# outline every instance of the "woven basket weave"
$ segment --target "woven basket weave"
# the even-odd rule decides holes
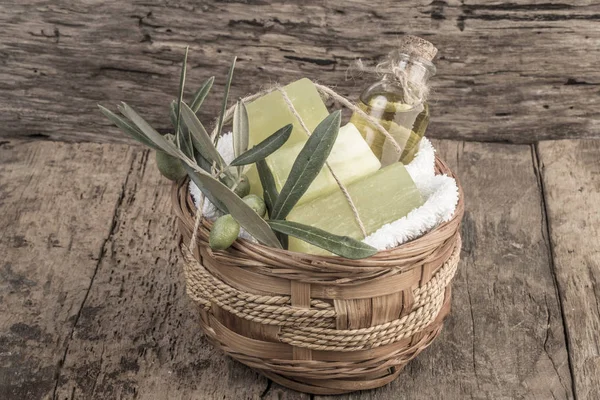
[[[382,251],[367,259],[359,260],[301,254],[272,248],[238,239],[228,251],[212,251],[207,243],[211,222],[204,220],[200,225],[192,252],[188,249],[194,227],[196,209],[191,198],[187,180],[173,185],[173,203],[182,236],[181,248],[189,296],[200,305],[201,328],[212,343],[229,355],[282,385],[299,391],[317,394],[336,394],[379,387],[388,383],[398,376],[402,367],[429,345],[441,331],[443,321],[450,309],[450,282],[455,273],[459,259],[461,243],[459,229],[464,207],[462,191],[459,184],[459,203],[452,219],[421,237],[391,250]],[[453,174],[440,159],[436,159],[437,173]]]

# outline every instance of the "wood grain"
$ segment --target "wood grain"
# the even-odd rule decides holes
[[[111,230],[116,206],[121,202],[122,186],[128,174],[131,162],[137,151],[121,145],[67,144],[37,142],[1,141],[0,149],[0,399],[37,399],[50,397],[54,392],[57,375],[74,334],[74,325],[87,313],[82,307],[103,256],[103,244]]]
[[[600,279],[600,255],[598,243],[600,236],[600,141],[588,141],[571,140],[558,142],[543,142],[538,145],[540,168],[545,190],[550,235],[559,290],[561,296],[569,346],[569,352],[573,369],[575,393],[579,399],[593,399],[600,398],[600,351],[598,343],[598,333],[600,329],[600,288],[597,283]]]
[[[168,103],[176,96],[180,64],[186,44],[190,46],[189,93],[211,74],[217,77],[214,94],[208,98],[203,118],[207,125],[218,110],[228,65],[234,55],[239,56],[232,94],[232,99],[277,82],[284,83],[305,76],[336,87],[340,93],[355,98],[373,77],[346,73],[357,57],[372,65],[396,45],[398,36],[407,33],[420,34],[439,46],[438,74],[433,80],[431,137],[524,143],[542,139],[600,137],[600,99],[597,94],[600,77],[597,61],[600,56],[600,5],[588,1],[556,2],[515,1],[490,4],[484,0],[392,2],[388,1],[307,1],[298,3],[281,1],[127,1],[79,2],[34,0],[25,2],[10,0],[0,4],[0,119],[3,123],[0,136],[82,141],[126,141],[98,112],[95,104],[113,105],[124,99],[136,108],[161,130],[168,130]]]
[[[95,278],[84,305],[60,375],[57,391],[57,398],[81,398],[162,399],[171,398],[194,399],[292,399],[307,399],[307,396],[283,389],[246,367],[225,356],[208,343],[199,326],[199,308],[187,297],[182,267],[178,262],[178,235],[174,226],[175,218],[171,213],[170,182],[160,176],[149,152],[144,152],[133,161],[130,175],[123,189],[123,199],[116,213],[116,220],[111,234],[104,246],[104,256],[99,262]]]
[[[339,397],[350,400],[442,399],[446,400],[473,399],[572,399],[573,395],[560,307],[553,278],[548,247],[544,237],[545,231],[541,193],[534,168],[531,147],[523,145],[464,143],[438,140],[435,145],[442,157],[460,177],[465,193],[466,214],[463,223],[463,245],[462,260],[452,286],[452,310],[441,336],[426,350],[408,365],[395,382],[380,389]]]

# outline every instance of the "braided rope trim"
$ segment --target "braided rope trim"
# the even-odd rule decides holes
[[[449,259],[445,262],[443,266],[435,275],[432,279],[423,286],[413,290],[413,294],[414,302],[413,307],[417,308],[425,305],[429,299],[437,293],[443,293],[447,285],[448,286],[455,275],[460,258],[461,243],[460,238]]]
[[[421,288],[414,291],[416,309],[402,318],[372,327],[350,330],[342,330],[314,327],[283,327],[279,336],[280,341],[295,346],[307,348],[314,350],[333,351],[354,351],[374,348],[395,342],[404,338],[409,337],[418,332],[435,320],[443,305],[445,287],[449,284],[457,269],[460,251],[460,247],[456,247],[450,258],[438,272],[434,278]]]
[[[444,295],[440,295],[425,306],[421,307],[402,318],[379,326],[389,325],[384,330],[372,330],[376,327],[364,328],[372,331],[362,333],[363,329],[348,331],[323,328],[312,328],[312,332],[299,327],[289,328],[284,326],[279,336],[281,342],[296,346],[315,350],[347,352],[375,348],[383,345],[390,344],[410,336],[420,331],[435,319],[442,307]]]
[[[187,247],[182,246],[182,252],[184,259],[184,268],[186,276],[186,291],[193,300],[198,301],[205,310],[210,309],[212,303],[241,318],[266,325],[289,326],[300,326],[308,324],[317,327],[334,327],[336,313],[334,308],[328,303],[317,300],[311,300],[311,309],[292,307],[290,296],[264,296],[247,293],[234,288],[222,282],[210,274],[193,256]]]
[[[373,348],[392,343],[412,335],[430,324],[438,315],[443,303],[445,289],[455,274],[459,260],[460,246],[459,242],[450,257],[432,279],[423,286],[413,290],[415,310],[399,319],[372,327],[350,330],[336,330],[335,326],[336,310],[328,303],[317,300],[311,300],[311,308],[307,309],[292,307],[290,296],[266,296],[250,294],[236,289],[217,279],[204,268],[193,256],[187,247],[182,246],[187,284],[186,288],[188,295],[206,310],[210,309],[212,303],[241,318],[268,325],[282,326],[279,338],[284,343],[316,350],[339,351],[352,351]]]

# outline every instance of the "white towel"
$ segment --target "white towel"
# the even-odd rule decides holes
[[[458,188],[455,180],[447,175],[435,175],[435,151],[431,143],[427,138],[423,138],[420,143],[418,152],[412,162],[405,167],[413,179],[425,202],[422,206],[413,210],[405,217],[383,226],[362,241],[380,250],[392,248],[421,236],[441,223],[451,219],[458,202]],[[226,163],[230,163],[234,159],[232,133],[225,133],[219,141],[217,148]],[[204,216],[210,220],[214,220],[222,214],[207,200],[204,204],[203,210]],[[200,191],[194,183],[190,181],[190,191],[197,207],[202,196]],[[256,242],[249,234],[242,229],[239,236]]]

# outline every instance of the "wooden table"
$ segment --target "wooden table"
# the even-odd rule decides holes
[[[214,93],[222,93],[226,70],[234,54],[239,56],[232,97],[252,93],[267,85],[306,76],[337,87],[342,94],[355,96],[372,77],[344,78],[355,57],[373,63],[393,48],[398,35],[408,32],[428,38],[439,47],[438,73],[433,82],[432,123],[428,132],[441,155],[459,175],[466,193],[462,261],[453,285],[453,311],[439,340],[409,365],[395,382],[379,390],[338,397],[342,399],[600,399],[600,150],[600,68],[600,5],[589,2],[483,1],[358,2],[204,1],[8,1],[0,4],[0,356],[0,399],[168,399],[306,399],[313,398],[278,386],[213,349],[198,330],[198,310],[186,296],[169,196],[169,183],[158,175],[151,152],[129,142],[96,111],[96,103],[111,105],[123,100],[134,106],[161,130],[168,130],[167,105],[176,96],[179,68],[185,45],[190,45],[189,89],[213,74],[217,77]],[[209,98],[203,117],[208,123],[219,107],[220,96]]]

